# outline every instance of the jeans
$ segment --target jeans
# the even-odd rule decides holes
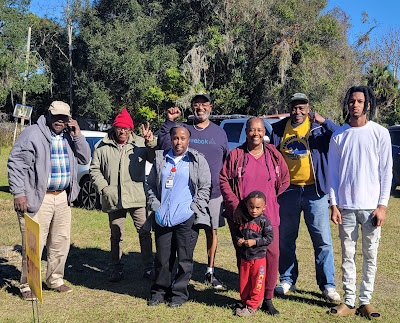
[[[361,225],[362,239],[362,252],[363,256],[362,275],[362,279],[360,287],[359,305],[365,305],[370,303],[371,295],[373,291],[376,270],[377,268],[377,254],[381,233],[381,227],[373,227],[371,220],[373,210],[341,210],[342,219],[342,223],[339,227],[339,235],[341,240],[342,252],[342,261],[343,285],[345,304],[355,306],[356,278],[356,269],[355,260],[356,248],[358,237],[358,226]]]
[[[296,283],[299,274],[298,269],[298,263],[296,255],[296,242],[299,228],[301,211],[303,211],[305,220],[314,248],[316,279],[318,285],[321,291],[327,288],[336,288],[334,281],[335,270],[334,263],[332,241],[330,228],[328,202],[327,195],[319,196],[317,194],[315,185],[295,185],[291,184],[287,190],[279,196],[278,201],[280,208],[280,223],[279,232],[280,254],[279,265],[280,281],[288,283],[291,285]]]

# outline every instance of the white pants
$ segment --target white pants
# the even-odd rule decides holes
[[[377,270],[377,254],[381,233],[381,227],[373,227],[371,220],[373,210],[345,210],[341,210],[342,219],[342,223],[339,227],[339,236],[341,240],[342,252],[342,264],[344,299],[345,304],[355,307],[356,289],[356,268],[355,259],[358,236],[358,226],[361,225],[362,239],[362,252],[363,256],[362,277],[360,288],[359,305],[369,304],[373,290],[376,270]]]

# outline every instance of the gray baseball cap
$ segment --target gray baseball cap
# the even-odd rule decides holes
[[[290,98],[289,103],[291,103],[295,101],[304,101],[308,103],[309,103],[309,99],[308,99],[307,95],[306,95],[302,93],[297,93],[293,94]]]

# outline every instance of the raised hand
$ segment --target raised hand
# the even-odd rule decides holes
[[[152,131],[150,129],[150,125],[148,121],[146,127],[142,124],[141,126],[144,139],[146,144],[147,144],[153,141],[154,139],[154,137]]]
[[[313,123],[321,124],[325,122],[325,118],[323,117],[319,114],[315,112],[314,114],[310,115],[310,121]]]
[[[68,126],[68,130],[71,136],[76,136],[80,134],[80,129],[77,121],[71,118],[67,124]]]
[[[167,111],[167,119],[171,121],[173,121],[178,118],[181,114],[181,112],[179,108],[175,107],[171,108],[170,107]]]

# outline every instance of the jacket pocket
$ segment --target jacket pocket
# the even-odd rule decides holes
[[[108,186],[102,190],[102,210],[105,212],[111,211],[111,210],[115,209],[118,203],[118,187],[116,186]]]
[[[122,204],[124,208],[133,207],[142,207],[146,206],[146,198],[144,190],[144,186],[142,182],[126,182],[128,183],[124,183],[121,194],[122,194]]]

